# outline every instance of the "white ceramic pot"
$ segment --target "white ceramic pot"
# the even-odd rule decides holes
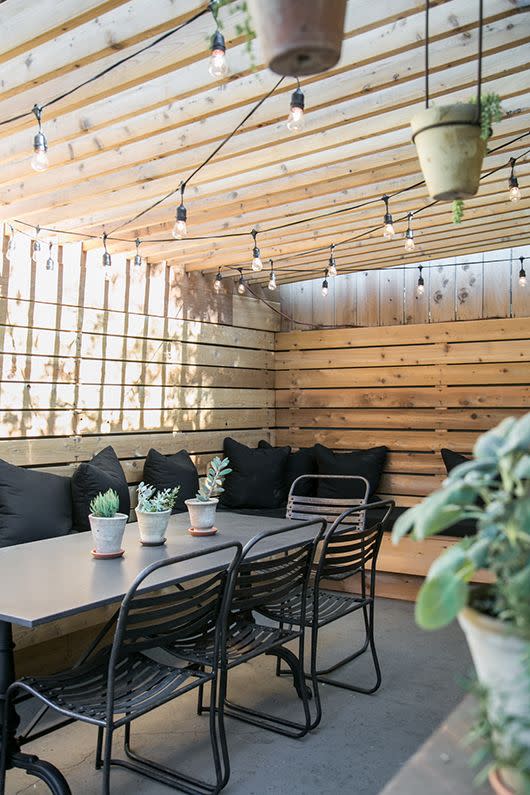
[[[435,200],[452,200],[469,198],[477,193],[483,160],[486,150],[486,142],[481,139],[481,129],[478,123],[477,105],[468,103],[434,107],[422,110],[411,119],[413,138],[429,194]]]
[[[217,505],[219,501],[218,498],[211,498],[207,501],[202,501],[195,498],[184,500],[189,513],[191,529],[196,535],[207,535],[215,532],[214,525]]]
[[[334,66],[340,58],[344,27],[346,0],[251,0],[250,6],[252,22],[256,30],[256,34],[266,62],[271,70],[279,74],[292,77],[320,73]]]
[[[466,636],[479,681],[488,691],[488,716],[492,725],[511,717],[527,719],[530,713],[530,679],[525,657],[530,654],[530,640],[521,635],[517,635],[512,628],[503,622],[480,613],[472,608],[466,607],[458,616],[459,622]],[[503,756],[509,754],[513,740],[530,748],[530,729],[524,732],[507,729],[502,735],[494,736],[494,742]],[[523,783],[514,769],[502,768],[502,781],[516,793],[523,793]]]
[[[140,539],[143,544],[150,545],[159,545],[165,543],[165,535],[171,514],[171,510],[156,512],[144,512],[136,508],[135,511],[138,523]]]
[[[93,537],[95,552],[99,555],[112,555],[120,552],[125,528],[128,518],[126,514],[118,513],[113,517],[99,517],[89,514],[89,521]]]

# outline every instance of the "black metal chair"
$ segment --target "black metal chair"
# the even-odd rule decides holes
[[[301,591],[291,597],[289,603],[283,603],[282,609],[270,615],[283,624],[298,626],[304,622],[311,630],[310,673],[305,675],[318,682],[365,694],[375,693],[381,683],[381,671],[376,651],[374,635],[374,617],[377,559],[382,539],[394,501],[387,500],[375,503],[363,504],[348,509],[331,524],[324,536],[315,570],[313,583],[304,596]],[[365,638],[362,646],[336,663],[324,669],[318,669],[317,664],[319,628],[362,609],[365,632]],[[369,647],[376,675],[375,684],[370,687],[362,687],[331,678],[327,675],[361,656]],[[323,589],[321,585],[323,579],[340,582],[357,575],[360,577],[359,594]],[[316,716],[310,728],[315,728],[321,720],[321,707],[319,691],[315,689]],[[375,511],[378,516],[371,524],[369,518]],[[352,520],[362,515],[363,521]]]
[[[323,518],[329,523],[333,522],[349,508],[367,503],[370,489],[368,480],[362,476],[352,475],[328,475],[310,474],[297,477],[293,482],[289,491],[287,502],[286,519],[292,519],[303,520]],[[317,483],[324,480],[338,481],[353,494],[357,492],[358,496],[326,498],[317,496],[308,496],[297,494],[296,490],[303,481],[313,481]],[[357,513],[348,518],[349,523],[361,527],[364,520],[364,513]]]
[[[132,721],[181,695],[209,682],[211,686],[211,706],[216,707],[218,664],[207,670],[197,664],[176,665],[157,661],[155,650],[171,643],[201,647],[206,637],[211,647],[212,660],[219,660],[224,632],[222,622],[226,615],[225,602],[230,593],[229,584],[242,552],[241,544],[230,542],[210,550],[172,557],[149,565],[138,575],[122,601],[112,644],[94,653],[80,665],[64,672],[46,677],[25,677],[13,683],[7,693],[5,715],[16,693],[24,691],[67,718],[79,720],[98,727],[96,768],[103,768],[102,793],[110,794],[110,770],[112,765],[121,766],[188,793],[218,793],[227,781],[226,741],[224,736],[223,707],[211,709],[209,726],[216,780],[211,784],[138,756],[130,759],[112,759],[112,744],[114,731],[124,725],[127,735]],[[161,574],[161,569],[199,557],[212,555],[228,549],[234,550],[231,562],[187,587],[182,587],[183,574]],[[0,763],[0,792],[5,782],[6,754],[4,746]]]

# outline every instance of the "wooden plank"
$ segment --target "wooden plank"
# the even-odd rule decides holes
[[[262,302],[252,298],[235,294],[233,297],[233,322],[234,326],[245,328],[257,329],[269,331],[279,331],[280,327],[280,316]],[[274,305],[279,309],[279,303]]]
[[[407,269],[404,273],[404,289],[405,293],[404,304],[404,322],[407,324],[424,324],[428,322],[429,318],[429,307],[431,291],[430,282],[430,268],[426,268],[421,272],[425,283],[425,289],[423,294],[418,294],[417,290],[419,274],[418,269]]]
[[[503,251],[487,252],[483,254],[483,318],[510,317],[510,260],[511,250],[507,249]],[[507,257],[505,262],[497,262],[503,256]]]
[[[455,270],[456,284],[455,283],[456,299],[456,320],[467,320],[483,317],[483,278],[482,257],[477,258],[474,254],[466,257],[459,257],[457,266]],[[476,264],[478,258],[478,264]]]
[[[404,307],[404,272],[401,270],[394,271],[389,269],[380,274],[379,291],[380,317],[380,326],[394,326],[403,323]]]
[[[434,386],[440,383],[440,368],[435,366],[404,366],[400,367],[380,367],[329,369],[291,370],[281,370],[276,373],[276,389],[297,388],[368,387],[393,387],[402,385],[408,387],[416,385],[421,386]]]
[[[354,273],[340,274],[336,277],[335,304],[335,322],[337,326],[353,326],[357,325],[357,275]]]
[[[360,326],[378,326],[380,317],[379,312],[379,282],[380,274],[376,271],[363,271],[357,275],[357,324]]]
[[[331,430],[320,431],[313,429],[309,430],[291,429],[289,430],[277,430],[276,435],[278,445],[290,444],[296,447],[309,446],[317,442],[338,450],[364,449],[375,446],[388,446],[397,451],[439,452],[442,447],[448,447],[456,451],[464,453],[470,453],[478,435],[470,432],[424,431],[400,431],[394,430],[390,439],[387,431],[359,430],[342,429],[337,431]]]
[[[324,297],[322,290],[323,279],[316,279],[310,282],[312,294],[312,323],[317,326],[333,326],[335,323],[335,304],[337,292],[336,277],[332,277],[328,276],[327,280],[328,284],[328,294]]]

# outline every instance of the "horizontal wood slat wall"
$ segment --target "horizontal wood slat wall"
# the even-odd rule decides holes
[[[492,427],[508,415],[520,415],[530,409],[530,318],[507,318],[380,328],[350,328],[280,333],[276,338],[276,439],[278,444],[311,445],[316,441],[338,450],[387,445],[391,450],[379,493],[395,499],[399,506],[411,506],[438,486],[446,473],[439,451],[444,447],[469,454],[478,434]]]

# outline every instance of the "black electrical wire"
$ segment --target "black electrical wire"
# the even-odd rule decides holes
[[[130,60],[147,51],[181,30],[207,13],[210,9],[204,8],[178,26],[164,33],[148,44],[142,47],[136,51],[124,57],[87,79],[59,95],[38,106],[41,111],[51,106],[111,72]],[[34,115],[34,109],[28,111],[4,120],[0,121],[1,126],[17,121],[30,116]]]

